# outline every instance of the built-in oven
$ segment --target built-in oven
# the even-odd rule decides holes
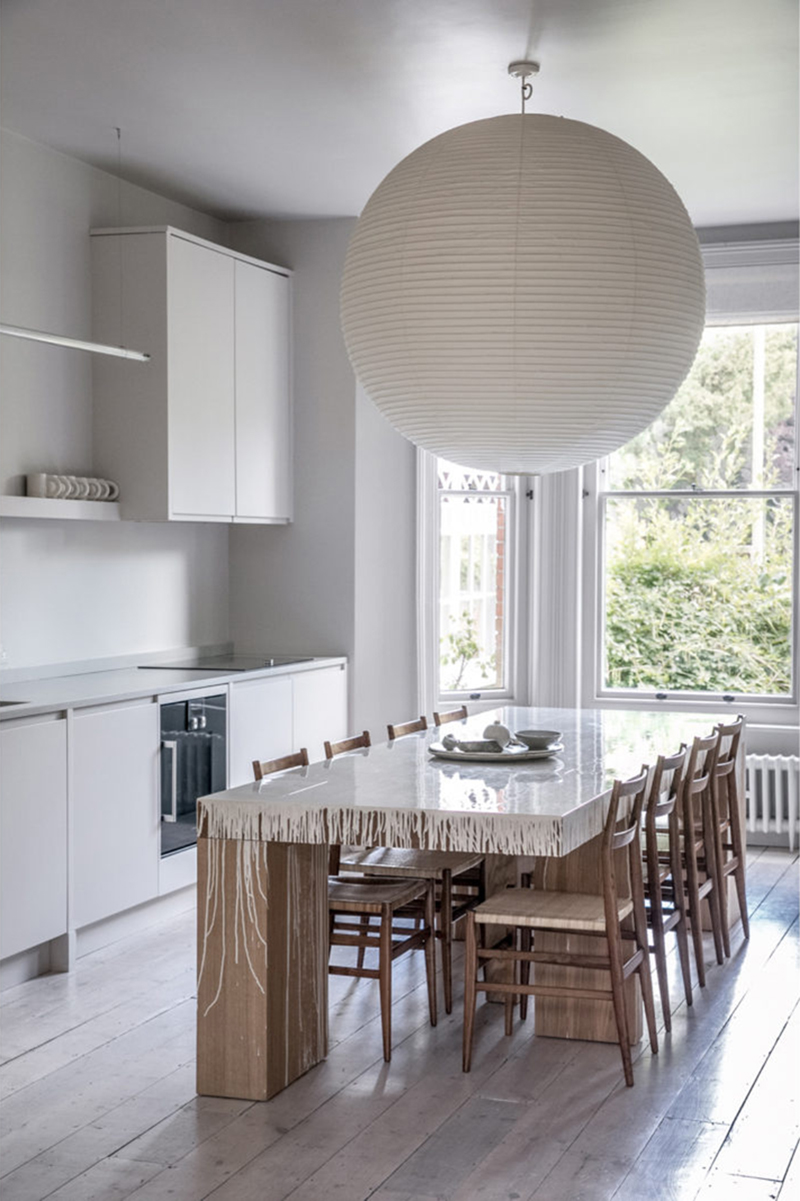
[[[161,858],[195,845],[197,840],[196,803],[198,797],[224,789],[227,783],[226,732],[227,694],[221,693],[187,700],[163,703],[160,710],[161,722]]]

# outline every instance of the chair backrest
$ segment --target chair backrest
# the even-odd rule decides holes
[[[720,723],[715,728],[715,733],[718,738],[718,748],[714,768],[717,778],[724,775],[728,775],[735,771],[736,762],[740,741],[745,727],[745,718],[740,714],[733,723],[727,724]]]
[[[717,752],[719,744],[719,735],[714,732],[704,737],[698,736],[694,738],[690,752],[685,776],[684,789],[684,797],[687,806],[692,802],[692,798],[706,791],[709,785],[711,774],[715,765]]]
[[[686,744],[681,744],[679,751],[671,756],[658,756],[645,803],[645,849],[647,861],[648,885],[651,901],[660,903],[666,863],[661,858],[658,840],[659,820],[667,819],[669,873],[675,882],[681,879],[680,823],[679,819],[688,754]]]
[[[369,748],[371,744],[370,736],[368,731],[364,731],[361,735],[355,736],[333,743],[326,740],[324,744],[326,760],[329,760],[339,754],[362,748]]]
[[[252,764],[255,780],[257,781],[268,775],[290,769],[295,767],[308,766],[309,762],[307,749],[302,747],[299,752],[269,761],[262,762],[255,760]]]
[[[609,925],[617,920],[616,852],[625,848],[631,889],[638,897],[643,897],[640,839],[641,817],[647,788],[648,768],[643,766],[640,774],[625,781],[615,780],[613,786],[601,842],[601,872],[606,919]]]
[[[397,738],[413,733],[424,731],[428,729],[428,724],[426,716],[422,715],[419,719],[410,721],[397,725],[387,724],[387,732],[389,741],[393,741]]]
[[[441,714],[437,712],[433,714],[435,726],[437,727],[450,722],[467,719],[468,713],[467,706],[463,705],[461,708]]]
[[[687,744],[682,744],[678,752],[674,755],[666,757],[659,755],[654,770],[645,806],[645,827],[655,835],[657,819],[667,817],[675,812],[677,804],[680,799],[684,777],[687,765]],[[665,779],[669,777],[665,787]]]

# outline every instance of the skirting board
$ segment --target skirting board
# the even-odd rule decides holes
[[[196,885],[192,885],[158,898],[83,928],[77,931],[77,957],[82,956],[144,929],[158,922],[196,906]]]

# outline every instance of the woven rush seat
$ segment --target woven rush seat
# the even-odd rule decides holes
[[[538,927],[561,930],[595,930],[602,933],[606,927],[603,897],[594,894],[548,891],[520,888],[506,890],[491,897],[473,911],[476,923]],[[620,921],[634,910],[631,898],[618,898],[617,907]]]
[[[382,847],[367,849],[349,847],[342,849],[340,857],[340,870],[356,870],[365,874],[375,873],[379,874],[390,873],[399,877],[403,876],[438,879],[445,870],[451,871],[454,876],[480,867],[484,856],[457,853]]]
[[[383,905],[391,905],[394,909],[424,897],[426,890],[425,886],[414,881],[400,880],[352,880],[345,878],[329,877],[328,888],[328,903],[331,910],[359,913],[372,912],[380,915]]]

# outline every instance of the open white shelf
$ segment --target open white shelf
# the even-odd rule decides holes
[[[0,517],[10,517],[110,521],[120,521],[120,511],[118,502],[55,499],[21,496],[0,496]]]

